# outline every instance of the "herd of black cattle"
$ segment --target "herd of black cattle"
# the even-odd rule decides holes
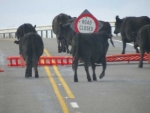
[[[106,56],[108,49],[109,45],[108,40],[109,38],[111,43],[114,47],[114,44],[112,40],[112,32],[111,27],[109,22],[100,21],[103,25],[103,26],[99,31],[98,33],[85,33],[87,34],[80,33],[76,34],[70,27],[70,25],[76,18],[77,17],[72,17],[69,15],[62,13],[61,13],[54,17],[54,18],[52,22],[52,29],[56,36],[57,41],[58,45],[58,53],[65,52],[72,54],[73,58],[72,69],[73,67],[74,73],[74,82],[78,82],[77,72],[78,64],[79,59],[84,62],[84,65],[87,76],[88,81],[92,81],[88,70],[89,64],[91,65],[93,72],[93,80],[95,81],[97,80],[95,72],[95,67],[96,69],[95,63],[102,63],[103,70],[99,77],[100,79],[104,77],[105,76],[106,64]],[[149,53],[150,51],[150,18],[146,16],[136,17],[126,17],[122,19],[119,18],[119,16],[116,16],[115,28],[114,33],[116,34],[121,33],[122,40],[123,44],[123,47],[122,54],[125,54],[126,43],[132,42],[134,43],[134,47],[137,53],[139,53],[138,47],[140,47],[141,58],[140,59],[139,65],[138,67],[142,68],[143,66],[143,56],[145,52]],[[27,23],[22,25],[17,29],[16,35],[18,39],[18,40],[13,43],[19,44],[19,54],[22,55],[27,65],[26,68],[25,77],[27,78],[32,76],[32,67],[34,67],[35,73],[35,77],[37,78],[39,77],[37,67],[39,58],[43,53],[44,45],[41,36],[38,35],[35,29],[36,26],[32,26],[31,24]],[[72,46],[70,51],[68,46]]]

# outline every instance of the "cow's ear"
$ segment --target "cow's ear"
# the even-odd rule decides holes
[[[33,27],[36,28],[36,25]]]
[[[117,22],[118,21],[120,20],[120,19],[118,15],[116,17]]]

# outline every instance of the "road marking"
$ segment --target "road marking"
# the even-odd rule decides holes
[[[69,113],[69,111],[65,102],[63,98],[60,93],[55,81],[53,78],[48,66],[44,66],[45,69],[50,82],[51,82],[52,85],[55,93],[60,103],[63,110],[63,113]]]
[[[55,65],[53,65],[54,70],[56,74],[56,75],[64,88],[69,98],[75,98],[75,97],[68,86],[65,81],[62,77],[58,70],[57,66]],[[46,49],[44,49],[44,53],[48,56],[51,56]]]
[[[113,39],[113,41],[121,42],[122,44],[122,41]],[[127,43],[128,45],[133,46],[135,46],[131,43]],[[139,47],[136,48],[141,49]]]
[[[78,104],[75,102],[71,102],[70,105],[74,108],[79,108]]]

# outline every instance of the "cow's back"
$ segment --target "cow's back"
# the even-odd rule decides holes
[[[24,23],[26,24],[21,24],[23,25],[19,26],[16,32],[16,35],[18,39],[19,39],[24,36],[24,34],[32,32],[36,33],[36,31],[34,27],[30,24],[28,23]]]
[[[41,36],[37,35],[39,34],[33,33],[27,33],[27,35],[26,33],[22,39],[20,47],[21,45],[22,49],[23,50],[21,50],[24,57],[28,56],[29,57],[37,57],[38,58],[43,54],[44,46]]]
[[[96,33],[88,34],[84,34],[80,33],[74,36],[76,37],[73,38],[72,45],[72,54],[74,57],[77,53],[77,55],[80,59],[80,56],[83,60],[87,58],[87,56],[93,59],[95,63],[96,62],[100,62],[99,61],[101,57],[105,57],[109,44],[108,46],[108,35],[106,34]]]
[[[121,28],[121,31],[122,35],[125,35],[127,39],[132,40],[134,40],[134,38],[132,34],[132,32],[138,32],[140,28],[144,26],[145,25],[150,24],[150,18],[146,16],[142,16],[140,17],[126,17],[123,22],[123,24]]]
[[[52,22],[52,28],[54,33],[57,34],[58,34],[59,30],[59,24],[62,23],[64,24],[67,23],[68,20],[71,19],[71,16],[68,15],[63,13],[58,14],[60,15],[55,16]]]
[[[109,22],[99,21],[100,22],[104,25],[103,26],[99,31],[99,32],[104,31],[108,33],[110,35],[112,35],[111,27]]]

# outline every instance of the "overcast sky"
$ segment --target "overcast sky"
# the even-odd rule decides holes
[[[115,21],[115,17],[117,14],[121,18],[125,17],[126,16],[149,16],[150,18],[150,0],[0,0],[0,28],[8,28],[17,27],[24,23],[30,23],[34,25],[36,24],[37,26],[42,25],[51,25],[52,23],[53,18],[57,15],[61,13],[65,13],[74,17],[76,16],[77,17],[78,16],[86,9],[94,15],[98,20],[109,21]]]

